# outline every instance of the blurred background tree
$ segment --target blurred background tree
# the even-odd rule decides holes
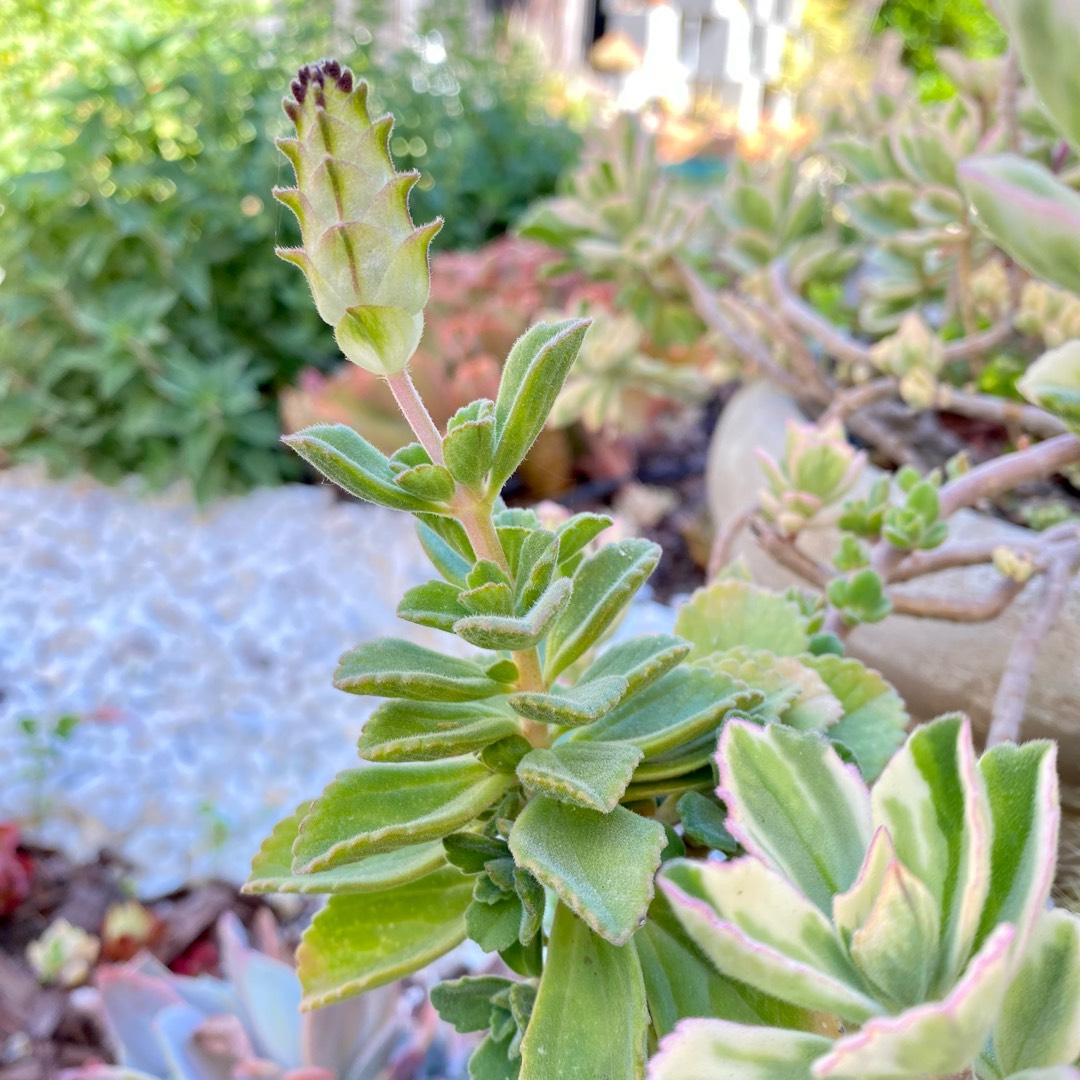
[[[478,25],[463,2],[439,3],[436,22],[401,32],[378,0],[363,0],[344,24],[329,2],[234,0],[208,5],[189,0],[6,0],[0,59],[0,99],[8,113],[0,125],[0,451],[9,461],[44,460],[53,474],[84,470],[109,481],[138,472],[152,488],[186,478],[200,499],[298,475],[297,463],[278,449],[278,394],[304,366],[330,367],[339,357],[311,307],[303,281],[292,268],[266,257],[273,244],[295,241],[292,217],[269,199],[285,164],[271,142],[283,129],[280,100],[289,73],[302,63],[333,51],[374,84],[376,103],[399,117],[391,145],[399,166],[422,170],[412,209],[418,221],[443,213],[448,221],[437,247],[469,247],[503,232],[535,197],[549,193],[578,150],[578,132],[546,110],[550,82],[533,51],[496,22]]]

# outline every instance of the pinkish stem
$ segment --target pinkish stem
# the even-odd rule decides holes
[[[435,464],[443,464],[442,445],[442,438],[407,370],[407,368],[387,377],[387,382],[401,411],[415,435]]]

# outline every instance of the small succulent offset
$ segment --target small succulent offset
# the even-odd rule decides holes
[[[99,968],[96,978],[106,1023],[121,1063],[117,1067],[95,1066],[74,1072],[73,1080],[215,1080],[225,1077],[258,1077],[267,1080],[390,1080],[412,1076],[432,1033],[432,1023],[412,1018],[399,986],[387,986],[361,999],[305,1016],[298,1013],[302,989],[291,966],[249,946],[246,933],[236,916],[228,913],[217,924],[224,978],[177,976],[146,953],[127,964]]]
[[[1048,906],[1059,826],[1055,748],[1050,744],[1002,745],[975,759],[968,722],[948,715],[916,730],[869,791],[859,776],[817,738],[780,725],[761,728],[739,721],[725,726],[717,758],[727,828],[747,854],[724,863],[674,860],[661,873],[662,888],[684,930],[721,973],[804,1009],[798,1025],[748,1026],[729,1018],[685,1020],[664,1040],[649,1069],[652,1080],[701,1080],[722,1076],[866,1080],[973,1075],[981,1079],[1075,1080],[1080,1052],[1080,917]]]

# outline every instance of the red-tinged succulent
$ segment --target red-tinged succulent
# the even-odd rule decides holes
[[[16,825],[9,823],[0,823],[0,918],[9,915],[16,910],[29,894],[33,864],[29,854],[19,851],[19,830]]]

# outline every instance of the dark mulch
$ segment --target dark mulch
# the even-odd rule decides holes
[[[64,1070],[112,1060],[105,1034],[97,1022],[78,1007],[78,992],[40,985],[26,959],[26,945],[39,938],[56,919],[64,919],[100,937],[107,909],[132,897],[128,883],[131,867],[107,852],[90,863],[77,864],[55,850],[21,844],[13,852],[8,844],[6,865],[0,866],[0,1079],[5,1080],[47,1080]],[[259,899],[240,895],[232,885],[210,880],[144,903],[153,918],[147,940],[120,939],[109,943],[102,961],[124,961],[144,946],[173,970],[182,974],[218,973],[214,928],[221,915],[232,910],[249,929],[266,904]],[[294,944],[300,929],[300,922],[284,927],[285,938]],[[11,827],[3,827],[10,839]]]

